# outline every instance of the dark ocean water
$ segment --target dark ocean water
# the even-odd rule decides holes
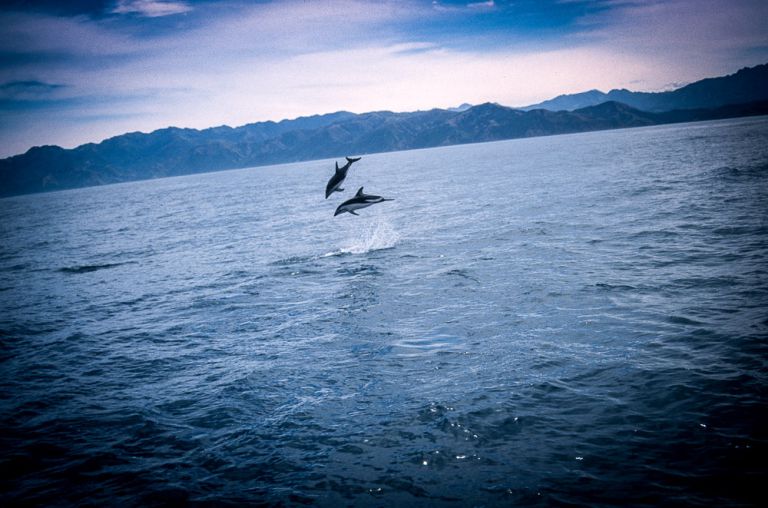
[[[768,456],[768,117],[580,134],[365,156],[349,170],[345,194],[322,199],[334,161],[311,162],[0,199],[0,503],[51,506],[275,505],[368,506],[577,506],[624,505],[749,506],[765,502]],[[397,200],[333,218],[334,207],[363,184],[367,191]]]

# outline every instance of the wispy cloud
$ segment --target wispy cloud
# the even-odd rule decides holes
[[[494,0],[490,0],[475,2],[471,2],[460,4],[447,4],[437,0],[433,0],[431,5],[434,10],[441,12],[460,12],[470,10],[487,10],[494,9],[496,5]]]
[[[25,99],[38,98],[42,96],[46,96],[55,91],[65,87],[66,85],[49,83],[33,80],[28,80],[24,81],[12,81],[0,84],[0,98],[7,99]]]
[[[112,11],[114,14],[133,14],[146,17],[159,17],[185,13],[191,11],[192,7],[184,2],[157,0],[119,0]]]
[[[477,2],[467,3],[467,7],[471,9],[492,9],[496,6],[494,0],[486,0],[488,1]]]
[[[612,8],[598,11],[577,20],[582,29],[580,43],[610,47],[627,55],[655,62],[657,66],[668,69],[669,81],[690,81],[717,74],[732,72],[741,67],[766,62],[754,59],[756,54],[766,55],[768,44],[768,30],[765,21],[768,17],[768,2],[761,0],[726,1],[722,0],[651,0],[645,1],[619,0],[605,0]]]
[[[127,30],[112,25],[107,21],[96,21],[85,15],[62,17],[42,13],[0,12],[0,53],[29,55],[29,65],[43,60],[41,71],[47,72],[53,62],[45,61],[46,57],[53,56],[55,60],[67,65],[77,64],[102,55],[113,56],[133,51],[139,45],[145,45],[131,36]],[[10,72],[6,69],[2,72]]]
[[[0,127],[0,157],[25,150],[29,145],[56,143],[67,147],[133,130],[147,131],[171,125],[201,128],[222,124],[237,125],[260,120],[279,119],[344,109],[359,112],[381,109],[401,111],[491,101],[519,107],[565,93],[620,87],[650,90],[728,72],[768,60],[767,30],[760,22],[768,17],[763,1],[735,0],[726,4],[721,0],[623,0],[527,2],[418,2],[414,0],[356,1],[191,2],[118,2],[112,15],[60,15],[0,10],[0,92],[10,109]]]

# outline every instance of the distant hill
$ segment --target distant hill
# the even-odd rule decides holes
[[[162,129],[148,134],[131,133],[70,149],[53,146],[34,147],[24,154],[0,160],[0,196],[5,196],[261,165],[371,153],[626,127],[635,127],[666,123],[768,114],[768,101],[709,109],[679,110],[661,113],[645,112],[614,101],[569,112],[540,110],[524,111],[489,103],[471,107],[462,111],[434,110],[409,113],[375,112],[360,114],[342,112],[281,122],[264,122],[236,128],[220,127],[202,130],[173,128]]]
[[[463,105],[458,108],[400,113],[385,111],[358,114],[339,112],[276,122],[259,122],[235,128],[223,126],[201,130],[170,127],[149,133],[134,132],[70,149],[53,146],[34,147],[24,154],[0,160],[0,197],[30,193],[221,170],[361,154],[597,130],[754,115],[768,114],[768,64],[743,70],[731,76],[703,80],[672,92],[649,94],[620,91],[603,94],[595,91],[577,95],[581,99],[599,103],[571,110],[567,108],[521,110],[490,103],[475,106]],[[603,100],[608,96],[621,98],[644,107],[628,105],[625,101]]]
[[[554,111],[566,110],[571,111],[609,101],[617,101],[644,111],[659,112],[680,109],[715,108],[731,104],[737,104],[768,100],[768,63],[754,67],[741,69],[737,73],[722,77],[704,79],[672,91],[655,93],[641,92],[634,92],[624,89],[614,89],[607,93],[596,90],[575,94],[561,95],[552,99],[519,109],[527,111],[535,109],[544,109]]]

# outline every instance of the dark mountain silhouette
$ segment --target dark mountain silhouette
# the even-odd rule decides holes
[[[537,109],[525,111],[488,103],[457,111],[437,109],[407,113],[382,111],[359,114],[340,112],[277,122],[255,123],[236,128],[224,126],[201,130],[170,127],[146,134],[136,132],[114,137],[97,144],[89,143],[70,150],[54,146],[34,147],[24,154],[0,160],[0,197],[13,195],[271,164],[371,153],[587,131],[768,114],[768,100],[709,108],[676,109],[662,112],[644,111],[616,101],[609,101],[572,111]],[[718,87],[707,85],[707,91],[699,91],[702,97]]]
[[[643,111],[659,112],[678,109],[716,108],[721,106],[768,100],[768,63],[754,67],[742,69],[731,75],[701,80],[672,91],[652,93],[644,92],[634,92],[624,89],[614,89],[607,93],[596,90],[575,94],[565,95],[520,109],[527,111],[535,109],[545,109],[554,111],[565,110],[570,111],[610,101],[618,101]]]

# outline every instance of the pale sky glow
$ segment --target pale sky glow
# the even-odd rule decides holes
[[[169,126],[201,128],[281,119],[345,110],[359,113],[378,110],[409,111],[492,101],[509,106],[524,106],[562,94],[597,89],[627,88],[640,91],[654,91],[768,62],[768,3],[761,0],[581,0],[460,2],[423,0],[235,1],[180,1],[141,0],[49,2],[5,2],[0,9],[0,157],[21,153],[34,145],[57,144],[68,148],[131,131],[148,131]]]

